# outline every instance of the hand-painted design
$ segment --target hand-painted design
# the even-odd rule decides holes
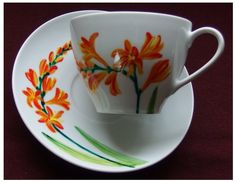
[[[95,41],[99,34],[97,31],[90,36],[89,40],[83,37],[81,37],[80,49],[83,54],[82,60],[76,60],[78,68],[84,79],[86,79],[90,90],[95,92],[99,86],[104,80],[105,85],[109,86],[109,90],[111,95],[116,96],[122,93],[118,83],[118,72],[127,77],[133,82],[137,98],[136,105],[136,113],[139,113],[140,102],[141,94],[152,84],[156,84],[161,82],[169,76],[171,72],[171,68],[169,59],[163,59],[161,52],[164,46],[160,35],[154,36],[148,32],[146,34],[145,40],[140,50],[135,46],[127,39],[124,42],[124,48],[117,48],[112,51],[111,56],[114,60],[113,65],[109,65],[97,52],[95,46]],[[148,60],[156,60],[156,63],[152,67],[147,79],[144,83],[142,87],[138,84],[139,77],[143,72],[143,67],[144,61]],[[154,108],[154,105],[151,106]]]
[[[119,152],[115,150],[100,142],[91,136],[89,135],[84,131],[80,128],[76,126],[75,125],[76,130],[90,143],[99,150],[105,154],[116,159],[117,160],[121,163],[130,166],[136,166],[141,165],[146,163],[148,161],[146,161],[129,156]]]
[[[56,78],[49,77],[57,70],[57,63],[62,62],[64,58],[68,51],[72,50],[71,42],[66,42],[63,46],[58,48],[55,53],[50,51],[48,59],[42,59],[39,65],[39,74],[34,70],[30,68],[25,74],[26,78],[29,80],[33,87],[31,88],[27,87],[26,90],[22,91],[26,98],[27,103],[29,107],[36,109],[35,113],[41,117],[37,120],[41,123],[45,123],[48,129],[53,133],[57,132],[70,142],[76,145],[77,147],[86,152],[86,153],[78,151],[70,147],[49,135],[43,132],[42,133],[48,140],[65,152],[72,156],[81,160],[101,165],[133,167],[146,163],[145,161],[134,158],[120,153],[99,142],[87,134],[79,128],[75,127],[78,132],[86,139],[102,152],[107,155],[115,159],[115,160],[109,158],[101,155],[81,145],[75,141],[63,132],[60,130],[64,129],[60,119],[64,112],[63,110],[57,111],[53,111],[51,105],[56,105],[68,110],[70,109],[70,103],[68,100],[68,94],[59,88],[56,88],[54,96],[49,100],[45,100],[45,97],[48,92],[53,90],[57,82]],[[107,85],[114,85],[113,80],[117,79],[115,74],[110,74],[109,79],[107,79]],[[105,149],[101,150],[102,146]],[[102,59],[99,60],[102,62]]]
[[[84,161],[91,162],[102,165],[117,166],[122,166],[134,168],[134,167],[145,164],[148,161],[146,161],[139,159],[126,155],[123,154],[107,146],[96,140],[81,129],[79,127],[75,126],[76,130],[91,144],[109,157],[106,157],[95,152],[81,145],[68,136],[56,127],[54,126],[55,130],[59,133],[65,138],[69,141],[74,144],[79,148],[86,152],[86,153],[76,150],[64,144],[43,132],[42,133],[47,139],[62,150],[75,157],[79,159]],[[115,159],[110,159],[113,158]]]
[[[154,109],[156,100],[157,98],[158,87],[157,87],[154,89],[149,102],[147,111],[148,113],[149,114],[154,113]]]
[[[26,90],[23,90],[24,95],[26,95],[27,99],[27,104],[31,107],[35,106],[37,110],[36,109],[36,114],[40,115],[39,123],[45,123],[48,128],[52,133],[56,131],[53,126],[54,125],[59,128],[63,129],[60,119],[64,112],[63,109],[55,113],[49,105],[57,105],[62,107],[67,110],[69,110],[70,104],[68,100],[68,94],[61,90],[62,89],[56,88],[55,96],[51,99],[46,101],[45,98],[46,94],[54,88],[56,84],[56,78],[50,78],[51,75],[56,72],[57,68],[57,64],[63,61],[66,54],[72,49],[71,42],[67,42],[61,47],[57,48],[56,52],[51,51],[49,54],[48,59],[41,59],[39,66],[39,76],[36,71],[30,68],[25,74],[26,78],[32,83],[33,88],[26,87]]]
[[[49,139],[53,137],[47,137],[47,139],[48,139],[58,147],[64,151],[70,154],[71,154],[70,152],[71,150],[76,151],[81,154],[86,155],[86,160],[89,161],[95,159],[98,161],[103,161],[102,165],[106,160],[106,164],[111,164],[117,166],[135,167],[134,165],[128,164],[121,161],[120,162],[118,161],[113,160],[99,154],[81,145],[68,136],[60,130],[55,126],[54,125],[55,130],[59,133],[66,139],[70,142],[76,145],[77,147],[90,154],[91,155],[88,155],[82,152],[80,152],[67,146],[66,145],[61,143],[59,145],[57,140],[57,142],[52,142],[56,140]],[[76,157],[81,160],[84,160],[84,158],[78,155]],[[45,137],[45,133],[42,132],[42,133]],[[95,164],[100,164],[100,162],[99,162]],[[61,147],[63,144],[63,148]],[[64,150],[67,149],[69,150]]]
[[[121,166],[115,163],[111,162],[110,162],[104,159],[95,157],[92,156],[76,150],[68,146],[52,137],[48,135],[43,132],[41,133],[50,141],[59,148],[65,152],[76,158],[80,159],[80,160],[97,164],[111,166]]]

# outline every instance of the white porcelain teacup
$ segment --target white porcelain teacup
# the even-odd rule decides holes
[[[71,35],[73,51],[79,71],[83,79],[90,96],[96,108],[97,112],[122,114],[133,113],[159,113],[164,100],[178,89],[191,81],[203,72],[207,70],[218,58],[224,49],[224,39],[220,32],[213,28],[205,27],[192,31],[192,23],[188,20],[180,17],[164,14],[141,12],[105,12],[101,13],[95,13],[86,15],[82,15],[71,20]],[[188,50],[196,37],[204,33],[214,35],[218,42],[218,48],[214,55],[208,62],[195,72],[186,78],[180,81],[179,77],[184,67]]]

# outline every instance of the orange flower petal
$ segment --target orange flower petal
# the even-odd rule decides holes
[[[60,111],[56,113],[54,117],[58,119],[59,118],[63,115],[64,111]]]
[[[43,91],[45,91],[45,92],[49,91],[53,89],[56,83],[56,79],[54,78],[48,78],[48,76],[46,76],[43,81],[42,84]]]
[[[41,105],[37,102],[39,101],[35,99],[33,100],[34,106],[38,109],[42,109]]]
[[[159,35],[155,37],[153,36],[148,32],[147,31],[145,41],[141,49],[140,54],[139,56],[144,59],[154,59],[162,57],[162,55],[160,53],[161,49],[162,49],[164,44],[163,43],[161,40],[161,36]]]
[[[56,51],[56,55],[57,55],[61,54],[63,50],[62,47],[58,47]]]
[[[58,105],[63,107],[67,110],[69,110],[69,106],[70,104],[68,100],[67,101],[68,95],[68,94],[58,88],[56,88],[55,96],[51,99],[52,100],[46,101],[47,106],[48,105],[52,105],[53,104]]]
[[[41,118],[37,121],[41,123],[45,123],[49,120],[46,118]]]
[[[57,127],[60,129],[64,129],[61,123],[55,120],[52,120],[52,123]]]
[[[96,61],[97,61],[103,65],[107,67],[109,66],[107,62],[96,52],[95,45],[95,41],[99,34],[97,33],[99,32],[96,32],[94,33],[90,36],[89,41],[84,37],[81,37],[82,43],[80,43],[80,47],[81,51],[84,55],[83,56],[84,60],[86,61],[92,58],[96,59]]]
[[[90,90],[95,91],[98,87],[101,82],[106,76],[108,73],[106,72],[101,72],[94,74],[89,77],[88,82],[88,83]]]
[[[124,42],[124,46],[126,51],[130,52],[132,48],[132,46],[129,40],[125,40]]]
[[[48,113],[48,117],[49,115],[50,117],[53,116],[53,113],[52,109],[48,106],[46,106],[46,109]]]
[[[52,124],[47,122],[46,125],[51,132],[55,133],[56,131],[52,125]]]
[[[40,76],[41,76],[49,71],[49,67],[47,63],[47,61],[48,60],[45,59],[41,60],[41,61],[39,65],[39,72]]]
[[[113,72],[110,74],[109,75],[105,81],[106,86],[107,85],[111,84],[115,76],[115,73],[117,72]]]
[[[89,41],[90,45],[94,45],[94,43],[96,39],[99,35],[99,34],[100,33],[96,32],[94,33],[90,36],[90,37]]]
[[[81,37],[82,43],[83,41],[82,46],[84,46],[85,49],[85,46],[89,46],[90,44],[88,40],[84,37]]]
[[[52,66],[51,68],[50,66],[49,73],[52,74],[57,70],[57,66]]]
[[[62,57],[58,57],[56,60],[56,63],[62,62],[64,59],[64,57],[60,56]]]
[[[131,55],[137,57],[139,53],[138,54],[138,49],[136,47],[132,47],[131,51]]]
[[[169,61],[167,58],[166,60],[162,60],[154,64],[147,79],[144,84],[141,90],[144,91],[150,84],[160,82],[166,79],[169,75],[171,71],[171,70],[170,66]]]
[[[24,90],[22,91],[24,95],[29,96],[30,96],[29,92],[28,92]]]
[[[38,79],[37,75],[35,71],[31,69],[29,69],[29,71],[25,73],[25,74],[27,78],[32,84],[35,88],[36,87],[38,83]]]
[[[146,35],[145,41],[142,47],[141,52],[146,49],[147,46],[152,38],[152,36],[150,32],[147,32]]]
[[[26,100],[28,105],[32,108],[33,107],[32,103],[32,99],[29,97],[28,96],[27,100]]]
[[[63,49],[67,50],[69,47],[69,42],[67,42],[63,45]]]
[[[41,107],[38,103],[38,102],[40,99],[40,92],[39,90],[35,91],[30,88],[27,87],[26,90],[24,90],[22,91],[24,95],[28,96],[27,97],[26,102],[27,100],[27,104],[31,107],[33,107],[32,103],[34,103],[35,107],[39,109],[41,109]]]
[[[47,118],[48,116],[46,113],[41,110],[36,110],[38,111],[34,112],[43,118]]]
[[[95,56],[91,54],[86,54],[81,58],[85,61],[84,62],[90,61],[90,59],[91,59]]]
[[[106,85],[109,85],[109,90],[111,94],[111,95],[116,96],[119,94],[121,94],[121,90],[119,88],[117,81],[117,74],[116,72],[112,72],[107,78],[105,82]]]
[[[145,56],[140,56],[143,57],[146,59],[152,60],[153,59],[161,58],[162,56],[163,55],[157,52],[154,52],[154,53],[143,55]]]
[[[53,62],[55,57],[54,52],[52,50],[49,54],[48,58],[49,60],[49,62]]]
[[[139,73],[140,74],[144,73],[143,72],[143,63],[142,59],[138,58],[137,58],[135,62]]]

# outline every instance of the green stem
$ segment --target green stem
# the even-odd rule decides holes
[[[87,72],[89,71],[93,73],[96,71],[100,71],[99,70],[103,71],[107,71],[108,73],[108,68],[104,68],[99,66],[100,65],[95,64],[93,68],[90,68],[86,67],[88,68],[83,68],[82,71]]]
[[[128,76],[127,73],[127,71],[123,69],[113,69],[113,68],[109,66],[105,68],[102,67],[96,64],[95,63],[93,68],[84,68],[80,71],[89,72],[95,73],[93,72],[97,71],[105,71],[109,73],[114,72],[121,73],[126,76]],[[133,81],[134,81],[134,77],[133,76],[129,76],[129,78]]]
[[[47,114],[47,112],[45,108],[45,105],[44,98],[46,94],[43,90],[42,92],[42,85],[44,79],[46,79],[44,78],[50,74],[48,73],[45,74],[41,77],[39,77],[39,86],[35,88],[40,91],[40,96],[42,100],[41,101],[42,111]]]
[[[116,164],[128,167],[132,167],[133,168],[134,166],[126,164],[116,161],[110,159],[102,156],[94,152],[79,144],[66,135],[53,124],[54,129],[64,137],[68,140],[76,145],[80,148],[91,154],[96,156],[97,157],[104,159],[110,162],[116,163]]]
[[[136,113],[139,113],[140,99],[141,93],[140,91],[137,95],[137,99],[136,108]]]
[[[47,114],[48,114],[45,108],[45,102],[43,101],[41,101],[42,111]]]
[[[135,90],[137,96],[136,109],[136,113],[139,113],[140,100],[141,94],[141,89],[139,89],[138,80],[138,78],[136,72],[136,65],[134,68],[134,80],[133,78]]]
[[[158,86],[156,86],[154,90],[153,91],[153,92],[149,101],[147,113],[150,114],[154,113],[156,101],[157,99],[158,90]]]

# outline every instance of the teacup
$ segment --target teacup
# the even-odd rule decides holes
[[[97,111],[101,113],[130,114],[128,113],[159,113],[164,102],[168,97],[180,88],[194,79],[209,68],[218,59],[224,48],[224,41],[223,37],[219,31],[210,27],[205,27],[192,31],[192,23],[187,19],[171,15],[165,14],[141,12],[104,12],[102,13],[95,13],[86,15],[82,15],[71,20],[71,36],[73,51],[78,69]],[[202,34],[211,34],[218,40],[218,46],[216,52],[208,62],[192,74],[181,80],[179,78],[184,67],[188,50],[195,38]]]

